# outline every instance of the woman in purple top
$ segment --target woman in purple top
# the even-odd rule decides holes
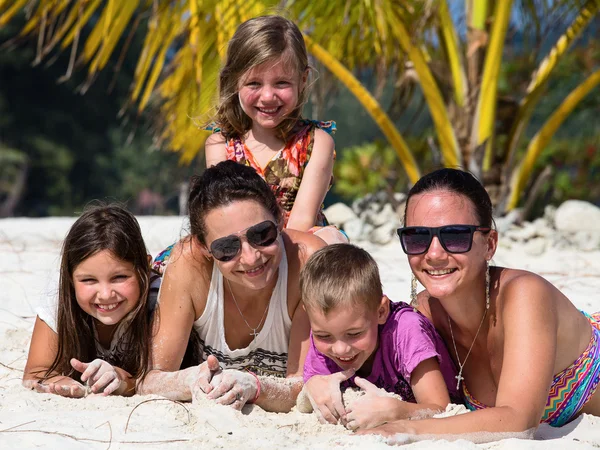
[[[312,329],[311,344],[304,366],[305,392],[321,422],[341,423],[350,429],[370,428],[392,420],[410,417],[420,410],[443,410],[450,401],[462,402],[455,381],[456,369],[445,345],[429,320],[405,303],[393,303],[383,295],[377,265],[368,252],[349,244],[335,244],[321,249],[310,258],[301,274],[302,298],[310,320]],[[367,394],[345,407],[342,402],[341,390],[349,386],[358,386]],[[388,394],[398,394],[402,400]]]

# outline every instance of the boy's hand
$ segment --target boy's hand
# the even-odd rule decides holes
[[[308,380],[304,387],[307,396],[320,422],[325,423],[337,424],[339,420],[345,421],[346,411],[343,404],[340,384],[355,374],[355,369],[349,369],[345,371],[329,375],[315,375]]]
[[[36,392],[54,394],[72,398],[81,398],[86,396],[86,387],[71,378],[65,376],[57,379],[51,382],[36,382],[31,384],[31,388],[35,388]]]
[[[85,363],[73,358],[70,361],[73,368],[79,372],[82,372],[81,380],[89,385],[92,393],[100,393],[105,396],[115,393],[120,393],[119,391],[126,388],[126,384],[119,372],[109,363],[101,359],[96,359],[89,363]]]
[[[366,393],[346,407],[345,427],[351,430],[367,429],[376,427],[385,423],[393,419],[393,412],[400,406],[402,402],[391,394],[369,382],[365,378],[356,377],[354,383]]]

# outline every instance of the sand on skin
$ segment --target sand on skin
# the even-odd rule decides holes
[[[112,397],[89,397],[83,400],[74,400],[25,390],[20,383],[35,315],[34,308],[54,288],[61,243],[74,218],[49,218],[45,219],[0,219],[0,284],[4,290],[0,307],[0,440],[2,448],[61,448],[69,450],[81,448],[171,448],[176,449],[219,448],[285,448],[312,449],[347,448],[388,448],[386,440],[377,436],[355,436],[340,426],[319,424],[314,415],[293,411],[288,414],[269,413],[251,406],[240,412],[201,400],[194,404],[171,402],[156,396]],[[501,246],[493,262],[497,264],[537,271],[551,281],[570,297],[577,307],[591,312],[600,310],[600,252],[549,251],[540,257],[529,257],[517,249],[507,250]],[[600,418],[586,415],[557,430],[543,425],[537,431],[535,440],[508,438],[495,442],[477,444],[463,439],[455,441],[427,439],[409,444],[407,448],[424,449],[469,449],[474,448],[513,449],[584,449],[600,447]],[[397,242],[383,247],[363,244],[379,263],[385,292],[393,300],[407,300],[410,284],[408,263]],[[154,255],[183,234],[186,226],[179,217],[140,217],[140,223],[149,251]],[[462,413],[461,407],[454,407],[448,414]],[[472,436],[475,441],[486,440],[489,436]],[[406,437],[400,436],[397,442],[407,443]]]

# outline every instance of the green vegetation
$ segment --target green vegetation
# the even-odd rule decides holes
[[[454,2],[443,0],[423,1],[367,0],[316,2],[312,0],[224,0],[165,2],[140,0],[122,1],[23,1],[0,3],[0,44],[21,32],[16,49],[0,48],[0,141],[9,185],[0,186],[0,203],[11,206],[11,214],[41,215],[71,213],[91,198],[113,196],[132,202],[147,189],[164,198],[175,196],[180,182],[197,167],[204,137],[190,117],[206,118],[214,104],[217,74],[227,42],[240,22],[282,6],[289,17],[298,21],[321,76],[320,95],[313,96],[315,110],[323,111],[322,118],[338,121],[338,177],[343,195],[355,195],[386,182],[400,189],[430,168],[441,165],[466,167],[484,180],[500,213],[522,203],[549,156],[575,162],[582,148],[554,149],[553,135],[562,140],[574,135],[578,144],[597,148],[595,137],[599,135],[597,86],[600,82],[598,36],[600,0],[535,0],[490,2],[478,1]],[[355,176],[349,167],[362,165],[381,169],[380,182],[366,178],[355,186],[342,175]],[[366,164],[355,147],[344,156],[344,148],[384,138],[390,145],[364,145]],[[18,181],[24,174],[29,182],[16,203]],[[196,166],[177,167],[177,158]],[[398,159],[390,165],[391,147]],[[22,11],[26,4],[29,14],[24,22]],[[178,151],[177,155],[156,149]]]

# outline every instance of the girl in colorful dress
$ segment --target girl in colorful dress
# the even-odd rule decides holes
[[[446,343],[458,367],[456,387],[462,389],[468,407],[475,412],[446,418],[391,422],[375,430],[379,433],[450,434],[481,432],[522,432],[534,430],[541,422],[560,427],[583,413],[600,416],[600,314],[582,313],[554,286],[539,275],[526,271],[500,267],[491,267],[489,263],[497,248],[498,234],[493,225],[491,200],[483,186],[469,173],[454,169],[442,169],[422,177],[409,192],[405,210],[406,226],[397,232],[413,273],[426,289],[413,299],[422,313],[429,317]]]
[[[136,379],[142,378],[147,370],[150,340],[150,322],[154,308],[158,289],[151,281],[149,259],[138,222],[133,215],[119,205],[95,206],[84,212],[73,224],[63,244],[58,295],[57,302],[54,298],[38,310],[23,380],[24,385],[39,392],[51,393],[69,397],[85,397],[89,392],[105,395],[134,395]]]
[[[335,227],[326,227],[327,222],[322,210],[322,203],[332,183],[332,171],[335,153],[333,140],[330,135],[335,129],[335,122],[320,122],[303,119],[301,113],[307,98],[307,85],[310,68],[303,36],[296,25],[283,17],[274,15],[254,18],[240,25],[229,43],[226,62],[220,74],[220,99],[212,134],[208,139],[205,147],[207,168],[223,160],[232,160],[251,167],[269,184],[284,212],[284,227],[292,229],[313,232],[329,243],[347,241]]]

